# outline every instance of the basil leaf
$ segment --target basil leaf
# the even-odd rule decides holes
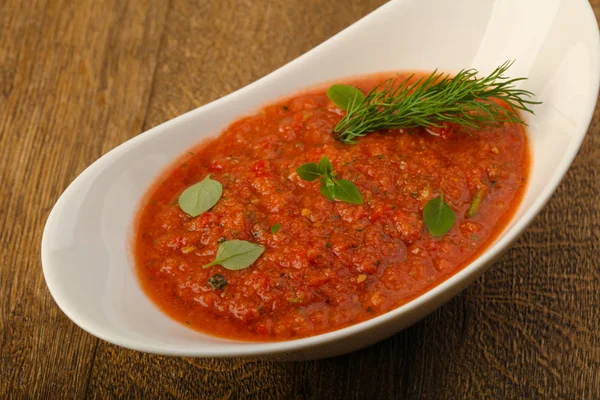
[[[320,174],[323,175],[327,176],[331,174],[333,170],[332,164],[328,158],[324,156],[325,157],[322,157],[318,164],[317,169]]]
[[[208,283],[212,288],[213,289],[224,289],[228,284],[228,283],[224,276],[220,274],[214,274],[208,279]]]
[[[306,181],[313,181],[319,178],[321,175],[318,170],[317,164],[313,163],[308,163],[302,165],[296,169],[296,173],[300,176],[300,178]]]
[[[318,165],[314,163],[303,164],[295,170],[303,180],[309,181],[313,181],[319,178],[321,183],[320,192],[325,198],[331,201],[337,200],[346,202],[352,204],[363,204],[363,199],[358,189],[353,182],[345,180],[337,180],[330,160],[324,156],[320,160]]]
[[[240,240],[230,240],[222,243],[219,247],[214,261],[203,266],[204,269],[216,265],[220,265],[229,270],[240,270],[248,267],[256,261],[264,251],[264,247],[260,245],[246,241]]]
[[[341,110],[348,110],[351,104],[353,108],[357,106],[363,102],[365,97],[361,91],[355,87],[349,85],[335,84],[328,89],[326,93],[329,99],[338,106]]]
[[[322,182],[320,188],[320,192],[327,200],[334,201],[333,188],[333,186],[329,185],[328,185],[326,181]]]
[[[336,180],[332,190],[335,199],[352,204],[363,204],[363,200],[361,194],[355,184],[350,181],[346,180]]]
[[[218,181],[210,179],[210,173],[205,179],[189,187],[182,192],[178,199],[178,204],[182,211],[191,216],[195,217],[212,208],[218,201],[222,195],[222,184]]]
[[[443,201],[443,193],[441,193],[440,197],[432,199],[426,204],[423,210],[423,216],[425,225],[432,236],[437,237],[442,236],[450,230],[454,224],[455,220],[455,214],[451,207]]]
[[[280,228],[281,224],[279,223],[277,223],[273,225],[270,230],[272,234],[274,234],[278,232]]]

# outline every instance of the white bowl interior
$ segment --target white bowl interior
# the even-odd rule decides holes
[[[223,355],[262,354],[277,351],[293,351],[383,325],[388,329],[376,337],[384,337],[415,321],[455,294],[483,272],[485,268],[522,231],[551,195],[575,155],[589,124],[598,91],[598,33],[595,19],[586,1],[574,0],[521,1],[517,0],[457,0],[452,2],[431,0],[394,0],[315,49],[259,81],[231,95],[156,127],[111,151],[86,170],[63,194],[48,219],[42,245],[43,267],[48,286],[61,309],[82,328],[110,342],[141,350],[162,353],[212,356]],[[228,341],[195,332],[166,317],[145,295],[137,282],[128,247],[133,221],[141,197],[160,172],[174,159],[203,138],[217,134],[233,120],[281,97],[315,84],[348,76],[391,70],[433,70],[455,71],[467,67],[475,67],[486,73],[507,59],[516,59],[509,75],[530,77],[523,87],[535,92],[544,104],[535,108],[536,116],[528,116],[530,144],[534,155],[530,182],[524,200],[511,224],[488,252],[460,273],[415,301],[376,319],[333,333],[286,343],[252,343]],[[366,341],[356,340],[346,347],[365,345]]]

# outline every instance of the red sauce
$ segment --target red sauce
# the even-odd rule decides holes
[[[179,160],[151,189],[139,213],[134,247],[137,270],[141,284],[152,300],[171,317],[200,331],[232,339],[271,341],[304,337],[342,328],[374,317],[406,303],[452,276],[479,255],[509,221],[520,201],[528,175],[529,155],[526,136],[521,125],[508,125],[467,133],[445,130],[435,136],[422,129],[376,132],[349,146],[336,141],[332,130],[343,114],[329,100],[322,89],[297,96],[264,108],[258,113],[233,122],[218,138],[204,143]],[[340,178],[354,181],[365,201],[361,206],[326,200],[319,192],[319,183],[302,181],[294,170],[306,162],[316,162],[327,155]],[[220,266],[201,268],[214,259],[219,243],[233,238],[263,244],[265,252],[251,267],[232,272]],[[223,196],[211,210],[193,218],[181,211],[176,200],[184,189],[209,175],[223,184]],[[424,227],[422,209],[429,200],[441,194],[457,215],[453,228],[441,238],[433,238]],[[476,215],[467,219],[465,215],[478,189],[487,193]],[[223,290],[211,288],[207,280],[218,272],[229,282]],[[382,80],[371,77],[351,82],[366,91]],[[271,234],[271,226],[280,223],[279,231]]]

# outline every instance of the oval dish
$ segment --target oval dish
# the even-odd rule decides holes
[[[461,291],[488,268],[524,230],[549,199],[578,151],[591,119],[598,93],[600,48],[597,24],[589,4],[584,0],[519,1],[515,0],[462,0],[453,2],[408,0],[396,0],[385,5],[319,46],[262,79],[234,93],[158,126],[115,148],[86,169],[64,192],[48,217],[42,241],[42,262],[46,282],[57,304],[77,325],[99,338],[124,347],[152,353],[199,357],[249,357],[299,359],[322,358],[356,350],[388,337],[419,320]],[[339,330],[298,340],[266,343],[240,342],[205,335],[182,326],[162,313],[143,292],[137,280],[129,246],[135,215],[143,195],[159,173],[184,151],[204,138],[218,134],[228,123],[268,103],[316,84],[357,75],[396,70],[440,70],[450,72],[472,67],[486,74],[507,59],[516,59],[509,75],[530,77],[523,88],[533,91],[543,104],[535,108],[536,115],[527,116],[529,142],[533,156],[529,185],[515,217],[487,251],[457,274],[418,298],[379,317]]]

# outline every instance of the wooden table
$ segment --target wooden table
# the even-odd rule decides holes
[[[418,399],[447,398],[600,398],[600,113],[598,108],[582,149],[555,195],[519,242],[489,272],[458,297],[420,323],[383,342],[354,354],[320,361],[291,363],[160,357],[123,349],[101,341],[79,329],[58,309],[45,286],[40,263],[40,242],[45,219],[60,194],[85,167],[120,143],[160,123],[242,87],[300,55],[380,5],[384,0],[191,1],[56,0],[0,1],[0,263],[0,398],[241,398],[395,398]],[[600,15],[600,0],[592,0],[596,15]]]

